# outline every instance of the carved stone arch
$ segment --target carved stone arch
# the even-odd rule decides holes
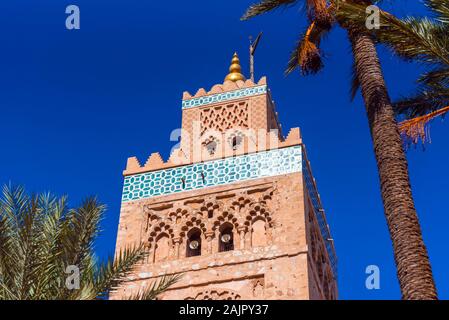
[[[264,278],[258,278],[253,281],[253,288],[252,286],[253,295],[254,297],[259,299],[263,298],[264,294],[264,286],[265,288],[264,282]]]
[[[264,203],[268,203],[269,201],[273,200],[273,196],[276,188],[275,187],[271,187],[263,193],[260,200],[264,202]]]
[[[239,212],[246,207],[252,202],[254,201],[253,199],[245,194],[240,194],[233,202],[232,200],[231,207],[237,212]]]
[[[237,222],[236,223],[240,228],[244,227],[248,230],[249,223],[247,223],[246,219],[248,215],[249,210],[249,206],[254,202],[254,199],[246,194],[247,193],[242,193],[237,196],[237,198],[230,204],[229,209],[229,211],[232,211],[233,215],[237,218]]]
[[[186,239],[184,248],[186,257],[201,256],[204,252],[202,246],[204,243],[204,233],[199,227],[195,226],[194,226],[187,231],[185,237]],[[196,243],[196,244],[195,248],[190,246],[194,244],[192,243]]]
[[[168,218],[171,220],[174,225],[179,224],[181,224],[184,218],[189,216],[191,211],[189,207],[184,205],[183,205],[175,208],[174,208],[168,212]]]
[[[241,298],[240,294],[232,290],[226,289],[212,289],[208,290],[200,291],[193,295],[186,298],[184,299],[187,300],[240,300]]]
[[[273,229],[273,222],[271,213],[268,209],[265,203],[261,202],[254,202],[250,204],[247,216],[246,217],[246,223],[250,229],[251,241],[251,245],[254,247],[259,247],[269,245],[273,242],[273,234],[272,236]]]
[[[148,240],[150,247],[151,247],[153,243],[157,240],[158,236],[163,233],[166,233],[171,240],[173,239],[175,234],[172,226],[171,223],[166,223],[170,221],[163,221],[166,219],[162,219],[157,222],[157,223],[153,225],[148,233]]]
[[[184,238],[185,238],[187,234],[190,230],[194,228],[198,228],[201,232],[203,237],[207,230],[206,223],[202,221],[204,220],[198,218],[194,216],[189,216],[183,224],[179,230],[179,237]]]
[[[268,209],[266,205],[260,202],[254,202],[249,205],[249,209],[247,213],[246,218],[247,222],[246,223],[247,225],[251,225],[256,219],[261,218],[267,223],[267,227],[272,227],[273,225],[273,221],[271,211],[269,210]]]
[[[238,230],[236,225],[229,221],[226,221],[216,226],[216,234],[215,232],[216,237],[218,252],[225,252],[234,250],[236,247],[236,239],[238,242],[239,236]]]
[[[162,220],[163,220],[163,218],[153,210],[146,210],[145,215],[146,213],[146,223],[144,227],[144,232],[149,233],[153,226]]]
[[[257,202],[265,206],[267,210],[268,211],[272,213],[278,212],[279,208],[279,201],[274,201],[275,195],[276,195],[277,187],[276,183],[275,183],[261,194],[256,202]]]
[[[259,216],[252,220],[251,223],[251,243],[252,247],[262,247],[268,245],[270,241],[268,231],[269,228],[266,221],[264,217],[260,216]]]
[[[172,245],[172,238],[165,232],[160,232],[162,233],[158,234],[154,240],[154,262],[162,262],[167,260],[171,257],[170,256]]]
[[[236,213],[232,207],[223,210],[219,215],[214,218],[212,225],[212,230],[214,231],[218,229],[221,225],[225,223],[229,223],[236,229],[237,229],[239,225],[239,220],[237,215],[236,217]]]
[[[212,128],[208,128],[207,130],[202,129],[201,135],[199,139],[199,145],[202,146],[201,151],[202,159],[207,159],[212,156],[217,154],[222,155],[223,151],[223,133]]]
[[[212,219],[219,213],[221,208],[223,207],[223,203],[220,201],[214,200],[216,199],[209,198],[208,200],[207,198],[201,207],[200,210],[203,218],[208,219]]]
[[[224,136],[225,150],[230,150],[237,151],[244,150],[244,146],[249,146],[249,142],[252,142],[252,146],[256,147],[255,146],[255,142],[256,138],[253,130],[248,130],[242,127],[236,126],[225,131]]]
[[[158,205],[154,206],[146,205],[143,206],[143,213],[145,217],[146,221],[142,225],[142,232],[148,233],[152,230],[153,226],[163,221],[167,224],[170,224],[167,217],[167,211],[173,207],[173,204],[167,203],[169,204]]]

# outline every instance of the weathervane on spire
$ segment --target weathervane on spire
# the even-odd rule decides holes
[[[262,33],[261,31],[254,41],[252,40],[252,36],[249,37],[250,43],[249,51],[250,55],[250,78],[253,83],[255,81],[254,76],[254,58],[255,52],[257,48],[259,42],[262,35]]]

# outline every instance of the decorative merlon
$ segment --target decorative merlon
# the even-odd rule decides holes
[[[131,157],[127,159],[127,170],[138,170],[142,167],[141,166],[137,157]]]
[[[267,81],[265,75],[256,83],[249,79],[245,81],[240,80],[235,82],[231,81],[226,81],[222,84],[217,84],[212,87],[208,92],[204,88],[200,88],[195,95],[192,96],[188,91],[184,91],[183,96],[183,100],[186,100],[212,94],[221,93],[230,90],[234,90],[251,87],[263,85],[267,85]]]
[[[152,153],[148,159],[145,165],[145,167],[159,167],[164,165],[164,162],[159,152],[155,152],[157,153]]]

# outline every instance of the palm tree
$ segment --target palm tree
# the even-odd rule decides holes
[[[77,209],[68,209],[66,196],[59,199],[47,194],[28,196],[22,187],[5,187],[0,202],[0,300],[101,299],[107,298],[109,292],[125,281],[126,277],[138,263],[144,259],[146,255],[144,246],[128,248],[118,253],[115,260],[110,258],[106,263],[98,264],[94,254],[94,242],[99,233],[99,224],[106,207],[93,198],[89,198]],[[179,279],[175,276],[168,276],[154,283],[146,289],[128,298],[133,299],[153,299]],[[79,282],[73,277],[79,275]]]
[[[425,73],[421,75],[417,81],[418,85],[417,93],[411,97],[401,99],[394,104],[397,116],[403,116],[407,119],[399,124],[400,130],[409,142],[417,143],[420,139],[424,142],[429,139],[428,128],[427,124],[436,117],[446,114],[449,110],[449,3],[444,0],[425,0],[425,4],[431,11],[435,19],[410,17],[400,20],[388,12],[380,11],[381,23],[380,29],[373,29],[373,36],[377,42],[385,44],[392,49],[393,53],[407,61],[416,61],[424,64],[428,67]],[[363,24],[365,17],[365,8],[361,5],[345,3],[339,9],[338,15],[343,19],[347,19],[359,24]]]
[[[337,23],[346,30],[351,44],[354,60],[353,93],[360,87],[363,96],[379,174],[384,210],[392,242],[398,277],[403,299],[437,299],[437,295],[427,251],[422,238],[421,230],[414,204],[408,172],[408,165],[403,147],[392,104],[389,97],[378,58],[374,41],[368,29],[346,19],[337,19],[335,14],[342,3],[359,4],[366,6],[371,5],[373,1],[363,0],[332,1],[320,0],[306,0],[308,21],[310,25],[300,38],[293,52],[287,70],[287,74],[299,66],[303,74],[316,73],[323,67],[319,45],[324,35]],[[278,8],[291,6],[297,4],[298,0],[263,0],[259,3],[252,5],[241,19],[245,20]]]

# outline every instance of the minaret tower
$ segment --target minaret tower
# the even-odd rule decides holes
[[[127,283],[111,295],[112,300],[123,298],[152,283],[163,275],[183,273],[181,280],[158,298],[163,299],[337,299],[336,260],[333,242],[299,129],[294,127],[284,138],[265,77],[256,82],[246,79],[242,73],[239,58],[235,52],[224,83],[215,85],[208,91],[201,88],[193,95],[184,91],[182,102],[182,132],[180,145],[165,162],[158,153],[153,153],[143,166],[135,157],[129,158],[124,175],[124,183],[116,250],[144,242],[148,250],[148,258],[135,271]]]

